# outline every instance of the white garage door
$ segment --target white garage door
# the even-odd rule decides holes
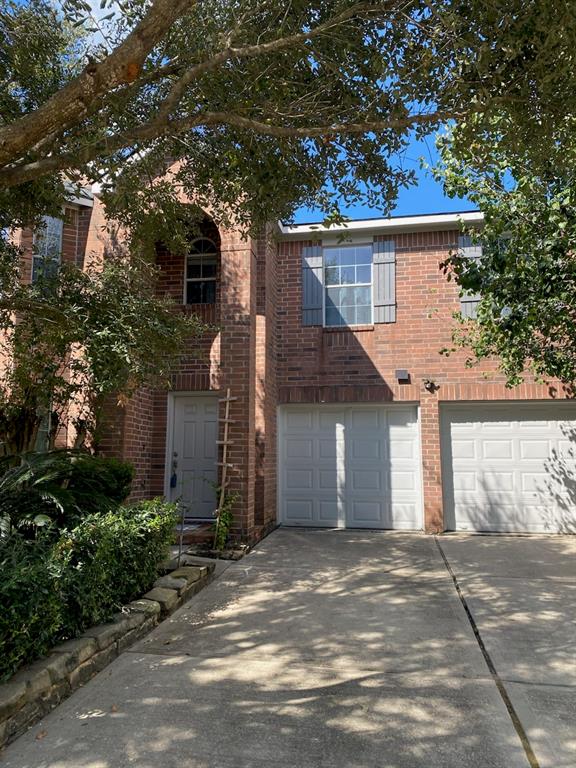
[[[448,528],[459,530],[514,532],[576,532],[576,408],[573,404],[510,403],[506,404],[452,406],[443,412],[443,464],[445,508]]]
[[[411,529],[422,529],[417,409],[412,406],[345,406],[286,406],[280,410],[279,465],[279,520],[287,525],[333,527]]]

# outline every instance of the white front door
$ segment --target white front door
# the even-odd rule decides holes
[[[185,506],[187,517],[206,519],[212,519],[216,506],[216,494],[214,486],[217,480],[218,395],[173,395],[172,406],[169,410],[167,466],[167,496],[172,501],[178,501]]]
[[[464,404],[445,407],[443,414],[443,466],[445,509],[448,527],[457,530],[472,531],[576,533],[576,406],[572,403],[512,403],[502,404]]]
[[[413,406],[352,405],[348,406],[311,405],[307,406],[286,406],[281,409],[279,466],[280,484],[279,504],[281,521],[285,524],[304,526],[394,529],[422,529],[417,408]]]

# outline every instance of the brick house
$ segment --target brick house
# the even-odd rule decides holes
[[[468,368],[464,351],[445,357],[439,351],[450,344],[455,310],[473,318],[476,297],[461,297],[457,285],[447,282],[439,267],[451,249],[464,248],[472,259],[480,253],[458,234],[460,221],[481,225],[481,213],[430,215],[356,221],[341,229],[307,225],[271,227],[265,238],[244,240],[236,231],[220,230],[208,218],[186,254],[172,254],[158,247],[159,293],[172,296],[183,312],[196,312],[215,328],[193,344],[169,391],[143,391],[112,415],[102,450],[134,462],[137,472],[134,494],[137,498],[159,495],[181,500],[191,518],[209,519],[214,509],[223,424],[222,397],[229,387],[232,394],[229,462],[233,465],[231,487],[240,497],[234,511],[235,533],[246,540],[256,540],[276,525],[441,531],[452,530],[547,532],[576,530],[576,496],[573,485],[576,408],[559,385],[528,383],[509,390],[494,364]],[[84,254],[102,249],[97,236],[100,211],[96,198]]]

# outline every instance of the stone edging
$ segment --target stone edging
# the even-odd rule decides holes
[[[117,614],[112,622],[93,627],[77,638],[55,646],[46,657],[18,672],[4,684],[0,684],[0,749],[16,738],[106,666],[122,652],[144,635],[212,580],[215,563],[200,566],[188,564],[178,568],[173,560],[165,566],[170,573],[157,579],[152,589],[141,598],[128,604],[122,613]],[[183,563],[194,563],[194,559],[183,556]]]

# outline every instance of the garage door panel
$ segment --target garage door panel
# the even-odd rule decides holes
[[[352,456],[353,459],[370,460],[375,460],[380,461],[384,458],[385,450],[385,446],[382,445],[382,440],[370,437],[365,439],[358,439],[352,438],[350,447]]]
[[[325,489],[338,490],[338,473],[336,469],[332,470],[324,470],[320,469],[318,473],[318,487],[321,489]]]
[[[291,419],[292,410],[298,411],[299,406],[288,406],[282,409],[280,421],[280,450],[279,454],[281,486],[279,496],[281,520],[288,524],[351,527],[421,529],[421,514],[417,411],[414,407],[379,406],[375,407],[351,405],[344,409],[327,406],[301,407],[306,414],[306,419]],[[307,439],[305,454],[297,455],[305,434]]]
[[[290,522],[310,522],[314,520],[313,509],[313,501],[309,499],[299,499],[289,498],[285,500],[285,510],[286,520]]]
[[[285,447],[287,458],[312,458],[313,454],[313,441],[309,439],[300,439],[288,438],[285,443]]]
[[[491,439],[482,441],[482,457],[489,460],[492,459],[512,459],[514,453],[512,440],[496,440]]]
[[[379,409],[363,409],[361,410],[353,410],[350,415],[351,427],[353,429],[360,429],[363,431],[374,431],[378,432],[381,428],[382,424],[381,415]]]
[[[374,527],[382,527],[387,521],[387,515],[382,502],[374,501],[365,501],[353,500],[351,503],[351,512],[350,517],[356,527],[361,527],[365,526]]]
[[[335,412],[329,411],[327,412],[320,412],[318,415],[318,424],[320,432],[329,432],[330,434],[334,434],[338,428],[342,426],[344,421],[345,415],[343,412],[339,411]]]
[[[576,407],[570,404],[472,404],[458,408],[446,408],[442,418],[443,469],[446,515],[454,528],[466,530],[548,532],[576,530]]]
[[[318,500],[318,518],[321,523],[324,523],[334,527],[338,525],[338,506],[334,499],[329,500]]]
[[[373,470],[353,470],[350,475],[351,489],[358,493],[369,493],[374,491],[385,492],[383,485],[383,474],[379,469]]]
[[[297,412],[292,412],[287,414],[286,418],[287,422],[287,426],[290,430],[299,431],[308,431],[312,429],[312,422],[313,416],[311,411],[299,411]]]
[[[552,454],[553,448],[550,440],[520,440],[519,446],[520,450],[520,457],[527,460],[534,459],[548,459]]]
[[[313,488],[313,474],[312,470],[304,470],[294,469],[286,471],[286,488],[291,491],[298,490],[308,490]]]
[[[417,414],[416,410],[413,408],[402,408],[398,407],[388,412],[388,424],[392,433],[397,428],[412,429],[416,432],[418,423]]]
[[[333,436],[331,439],[320,439],[317,441],[318,449],[317,454],[319,459],[331,459],[335,460],[339,455],[343,455],[343,447],[341,447],[339,451],[339,445]]]
[[[409,530],[413,529],[413,522],[419,512],[414,504],[406,503],[393,503],[391,511],[391,527],[400,530]]]
[[[389,445],[389,450],[391,462],[393,463],[395,459],[407,459],[413,461],[416,457],[417,444],[414,437],[407,439],[396,439]]]

